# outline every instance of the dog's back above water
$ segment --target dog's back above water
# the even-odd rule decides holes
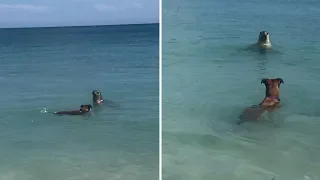
[[[54,114],[59,115],[83,115],[89,113],[91,111],[92,107],[90,104],[86,104],[88,105],[81,105],[79,110],[62,111],[55,112]]]
[[[266,110],[265,109],[258,106],[254,106],[247,108],[243,111],[239,117],[239,122],[238,120],[237,124],[241,124],[245,122],[246,121],[254,121],[258,120],[261,116]]]

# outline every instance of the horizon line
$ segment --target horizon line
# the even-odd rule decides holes
[[[159,24],[159,22],[149,22],[145,23],[128,23],[112,24],[99,24],[83,25],[60,25],[44,26],[33,26],[27,27],[29,26],[21,27],[0,27],[0,29],[19,29],[36,28],[59,28],[76,27],[89,27],[106,26],[117,26],[140,25],[144,25]]]

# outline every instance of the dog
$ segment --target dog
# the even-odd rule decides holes
[[[239,117],[240,121],[237,123],[240,124],[247,120],[258,120],[258,119],[261,115],[263,113],[266,111],[270,112],[275,110],[275,109],[280,107],[280,85],[284,83],[283,79],[279,78],[275,78],[277,79],[262,79],[260,84],[264,84],[266,88],[265,94],[265,98],[262,101],[262,102],[257,105],[252,106],[244,110],[244,111]]]
[[[92,96],[92,98],[93,104],[98,105],[102,104],[104,101],[103,96],[102,98],[102,93],[101,92],[97,90],[93,90],[92,93],[93,98]]]
[[[56,112],[53,114],[62,115],[83,115],[89,113],[91,111],[92,107],[90,104],[86,104],[88,105],[81,105],[79,110],[66,111],[62,111]]]

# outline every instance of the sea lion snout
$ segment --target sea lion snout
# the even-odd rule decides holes
[[[93,90],[92,93],[92,95],[100,95],[101,93],[97,90]]]
[[[266,37],[269,33],[266,31],[262,31],[261,30],[260,35],[265,35]]]

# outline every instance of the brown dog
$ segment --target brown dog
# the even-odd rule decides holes
[[[92,110],[92,107],[89,103],[88,105],[81,105],[80,110],[67,111],[63,111],[55,112],[55,114],[60,115],[82,115],[87,113],[90,112],[91,108]]]
[[[264,84],[266,88],[265,95],[265,97],[262,102],[258,105],[253,106],[246,109],[245,109],[243,113],[239,116],[240,120],[238,124],[242,123],[247,120],[257,120],[260,116],[260,115],[266,111],[270,111],[269,112],[274,110],[280,106],[280,84],[284,83],[284,82],[281,78],[278,78],[274,79],[263,79],[260,84]]]

